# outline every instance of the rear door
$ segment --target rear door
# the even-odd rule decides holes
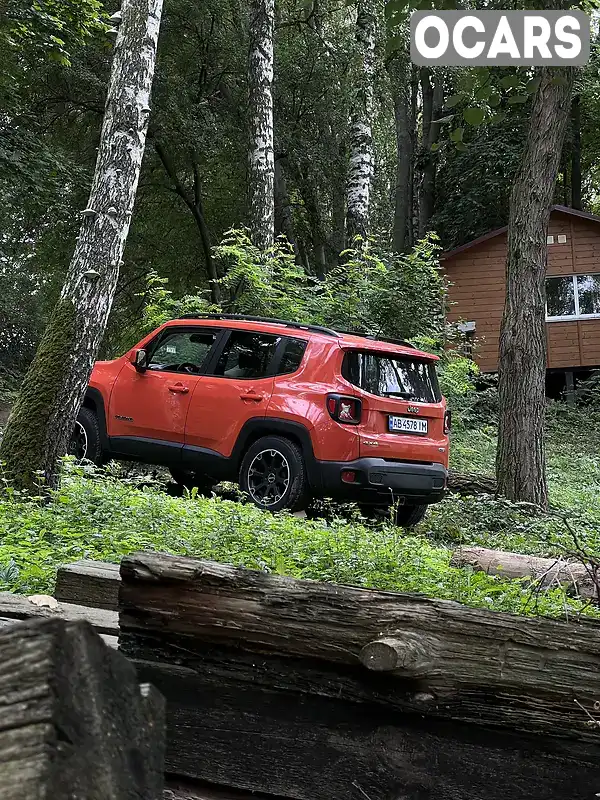
[[[193,456],[193,448],[212,451],[227,457],[231,454],[242,427],[251,418],[264,417],[273,391],[274,380],[273,373],[274,356],[281,337],[252,331],[233,330],[215,354],[205,376],[199,381],[192,396],[185,431],[185,448]]]
[[[360,456],[382,458],[431,463],[447,463],[447,441],[444,432],[445,407],[436,377],[434,362],[404,354],[389,354],[384,352],[349,350],[344,357],[343,376],[358,389],[357,393],[362,401],[363,407],[361,423],[358,427]]]

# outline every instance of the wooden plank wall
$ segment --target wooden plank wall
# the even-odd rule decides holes
[[[462,252],[442,262],[448,279],[453,284],[449,291],[450,306],[448,316],[450,321],[464,320],[476,322],[477,353],[475,358],[483,372],[495,372],[497,368],[499,335],[504,303],[505,281],[506,234],[504,233]],[[600,224],[554,211],[548,232],[556,238],[560,233],[567,236],[567,243],[549,245],[548,258],[548,275],[586,274],[600,272]],[[547,323],[549,368],[568,368],[600,365],[600,318],[567,322]]]

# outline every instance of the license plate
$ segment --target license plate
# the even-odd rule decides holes
[[[410,433],[420,435],[426,435],[428,432],[428,423],[427,419],[409,417],[395,416],[389,416],[388,428],[390,432],[399,432]]]

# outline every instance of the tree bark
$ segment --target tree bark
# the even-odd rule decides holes
[[[250,41],[248,71],[250,117],[249,174],[249,216],[251,237],[257,248],[266,249],[273,245],[275,208],[274,203],[274,138],[272,89],[274,57],[273,47],[274,23],[274,0],[252,0],[250,7]]]
[[[423,102],[423,120],[421,154],[422,176],[421,189],[419,203],[419,238],[424,237],[427,232],[430,220],[433,215],[435,206],[435,185],[436,157],[431,147],[438,141],[440,129],[440,123],[436,121],[440,117],[443,104],[443,88],[441,79],[437,78],[435,84],[431,84],[431,74],[429,68],[421,68],[421,82]]]
[[[572,119],[572,133],[573,137],[571,159],[571,206],[575,209],[582,210],[582,183],[581,160],[581,99],[578,94],[573,98],[571,115]]]
[[[394,103],[396,138],[397,164],[396,171],[396,182],[394,193],[393,247],[395,252],[401,253],[406,250],[409,239],[409,230],[411,212],[410,207],[411,196],[410,185],[412,154],[412,141],[410,127],[410,86],[403,71],[397,82],[394,93]]]
[[[375,47],[376,19],[371,7],[362,2],[358,7],[355,31],[360,63],[350,125],[350,159],[347,192],[346,241],[350,247],[357,236],[364,240],[368,237],[371,184],[373,176],[373,155],[372,124],[374,89]]]
[[[499,493],[513,500],[530,502],[545,508],[548,502],[544,436],[545,382],[547,351],[545,316],[545,279],[547,256],[547,232],[554,189],[569,112],[574,73],[572,68],[540,68],[540,86],[534,97],[530,126],[519,170],[515,176],[510,205],[506,270],[506,298],[499,345],[499,431],[496,470]]]
[[[66,450],[108,320],[131,219],[144,151],[150,110],[149,106],[163,0],[124,0],[109,84],[95,173],[79,236],[61,294],[25,379],[6,428],[0,449],[0,460],[4,461],[6,473],[17,487],[32,489],[37,482],[36,471],[42,472],[46,486],[57,483],[57,462]]]

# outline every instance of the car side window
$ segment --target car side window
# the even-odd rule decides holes
[[[300,339],[287,339],[284,351],[277,372],[278,375],[290,374],[296,372],[300,367],[307,345],[307,341]]]
[[[266,376],[277,345],[280,337],[239,331],[235,331],[231,333],[214,371],[215,375],[233,379],[258,379]]]
[[[175,329],[161,338],[149,358],[148,369],[156,371],[182,372],[193,373],[200,372],[201,368],[217,338],[217,331],[202,331],[180,330]]]

